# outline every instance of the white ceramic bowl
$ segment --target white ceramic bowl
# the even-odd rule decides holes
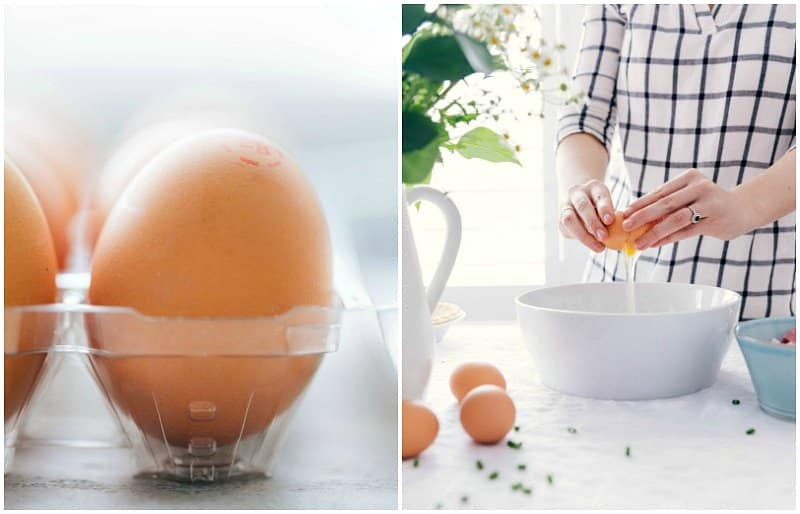
[[[635,283],[636,313],[627,313],[627,283],[613,283],[590,283],[541,288],[522,294],[516,299],[518,319],[524,339],[544,384],[561,392],[598,399],[635,400],[671,397],[692,393],[712,385],[731,341],[739,310],[740,296],[732,291],[710,286],[672,283]]]

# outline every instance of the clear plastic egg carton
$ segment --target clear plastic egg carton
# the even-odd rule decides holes
[[[344,308],[297,307],[279,316],[235,319],[173,318],[145,316],[129,308],[88,306],[82,302],[85,290],[66,290],[62,304],[5,308],[5,424],[6,470],[12,465],[14,448],[31,446],[87,448],[104,447],[128,447],[132,463],[114,463],[115,467],[129,465],[137,474],[186,481],[218,481],[250,474],[269,475],[280,446],[305,391],[325,355],[339,348]],[[26,419],[37,407],[53,415],[53,422],[26,427]],[[73,386],[82,381],[80,392],[59,395],[56,403],[53,393]]]

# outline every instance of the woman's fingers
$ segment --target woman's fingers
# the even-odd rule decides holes
[[[690,210],[686,207],[673,212],[661,221],[653,226],[652,228],[635,241],[635,247],[640,250],[646,249],[676,232],[690,225],[692,214]]]
[[[576,239],[596,253],[602,251],[606,248],[601,242],[609,236],[606,226],[612,224],[615,218],[613,204],[608,188],[600,181],[594,180],[585,184],[573,186],[569,191],[567,201],[560,214],[559,227],[565,237]]]
[[[600,221],[595,205],[587,193],[583,188],[575,188],[570,195],[570,201],[575,210],[582,221],[587,232],[593,235],[597,240],[601,241],[608,237],[608,233],[603,222]]]
[[[589,195],[593,201],[600,219],[606,226],[611,225],[614,221],[615,215],[612,198],[606,185],[598,180],[589,185]]]
[[[644,207],[637,210],[624,220],[622,226],[624,230],[629,232],[635,230],[644,224],[664,218],[670,214],[687,206],[698,200],[701,194],[700,188],[690,185],[674,192]]]
[[[658,247],[673,243],[677,241],[696,236],[702,233],[701,227],[696,224],[691,224],[687,227],[683,228],[652,244],[651,247]]]
[[[683,173],[677,177],[665,183],[654,190],[631,203],[623,213],[626,218],[630,216],[635,212],[640,209],[658,201],[685,187],[694,180],[695,180],[700,172],[692,168]]]
[[[566,206],[562,209],[559,222],[562,234],[566,237],[576,239],[595,252],[601,252],[605,247],[596,238],[587,232],[582,221],[572,206]]]

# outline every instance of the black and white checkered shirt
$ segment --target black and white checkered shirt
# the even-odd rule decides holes
[[[557,136],[558,141],[573,133],[590,133],[602,142],[610,152],[615,131],[626,163],[622,170],[610,170],[607,179],[616,208],[623,210],[630,202],[694,166],[723,188],[730,189],[768,168],[795,146],[795,5],[716,5],[712,12],[707,5],[590,5],[585,10],[583,41],[573,79],[574,86],[587,94],[582,104],[565,109],[560,118]],[[794,315],[796,258],[795,245],[795,213],[729,241],[700,236],[646,251],[640,258],[635,280],[703,283],[731,289],[743,295],[741,318]],[[626,278],[619,252],[606,251],[591,258],[585,278],[590,281],[610,281]]]

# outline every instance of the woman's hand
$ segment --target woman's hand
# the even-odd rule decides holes
[[[614,220],[614,208],[608,188],[600,180],[590,180],[584,184],[572,186],[568,189],[566,198],[562,203],[559,219],[559,228],[562,235],[570,239],[576,239],[596,253],[606,249],[602,243],[608,236],[607,226],[612,224]]]
[[[735,191],[726,191],[705,176],[698,169],[690,169],[679,176],[633,202],[624,212],[625,220],[622,225],[624,230],[629,232],[649,222],[654,222],[653,227],[635,242],[636,248],[640,250],[664,245],[699,235],[705,235],[724,240],[734,239],[751,229],[746,200],[739,199]]]

